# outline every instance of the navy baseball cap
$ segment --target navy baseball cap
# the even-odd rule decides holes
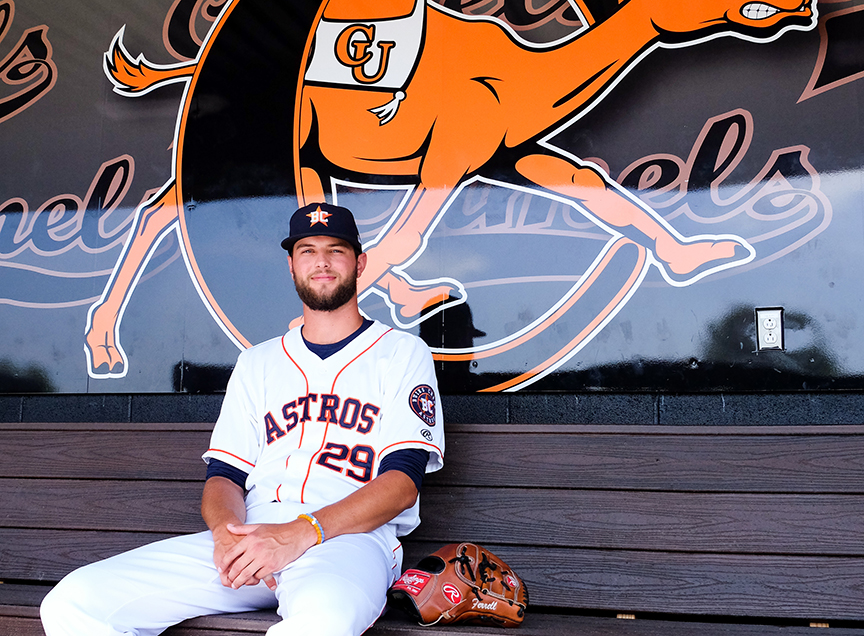
[[[328,236],[341,239],[351,244],[357,253],[363,252],[356,223],[352,213],[346,208],[329,204],[325,202],[309,204],[297,210],[290,219],[289,235],[281,243],[281,247],[287,251],[291,252],[296,242],[300,239],[315,236]]]

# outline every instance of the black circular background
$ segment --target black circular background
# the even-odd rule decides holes
[[[186,238],[203,279],[217,305],[245,338],[253,344],[284,333],[290,320],[301,313],[280,242],[288,229],[288,220],[297,205],[294,181],[293,148],[294,108],[304,49],[320,3],[303,0],[276,2],[269,0],[237,0],[201,59],[193,92],[190,96],[180,144],[183,152],[177,175],[184,204]]]

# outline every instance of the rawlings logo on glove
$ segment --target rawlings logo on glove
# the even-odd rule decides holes
[[[448,544],[420,561],[416,568],[407,570],[388,591],[388,598],[391,604],[405,611],[423,626],[461,622],[503,626],[508,627],[521,624],[528,601],[528,594],[524,583],[507,564],[486,549],[473,543]]]

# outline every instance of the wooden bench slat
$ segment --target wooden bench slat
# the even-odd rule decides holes
[[[0,615],[0,627],[4,636],[45,636],[41,624],[38,619],[15,617],[8,617]]]
[[[125,431],[121,430],[56,432],[49,437],[26,431],[0,431],[0,477],[77,478],[90,478],[97,476],[104,478],[144,480],[148,479],[203,480],[206,473],[206,465],[200,457],[208,446],[210,432],[182,431],[147,432],[143,431]]]
[[[711,493],[616,492],[538,489],[427,487],[421,497],[422,523],[412,538],[448,542],[471,538],[474,542],[524,543],[527,536],[536,544],[575,547],[711,552],[809,554],[817,543],[822,554],[864,556],[864,496],[842,495],[778,495]],[[5,510],[2,527],[186,533],[206,530],[199,513],[201,484],[188,482],[153,482],[137,483],[109,481],[0,479],[0,510]]]
[[[116,532],[0,528],[0,560],[3,579],[55,582],[77,567],[174,535],[161,533]]]
[[[564,488],[642,490],[681,490],[711,492],[767,492],[864,493],[864,436],[685,436],[573,434],[523,435],[508,433],[485,433],[478,445],[475,434],[448,434],[444,470],[429,476],[429,484],[449,485],[532,487],[541,484]]]
[[[864,577],[863,558],[700,554],[543,548],[486,544],[525,578],[534,605],[555,608],[591,608],[598,610],[714,615],[759,616],[784,618],[864,620],[859,588]],[[28,530],[0,530],[0,558],[11,565],[3,569],[9,579],[56,580],[68,571],[91,560],[94,554],[103,558],[161,537],[129,533]],[[406,545],[405,565],[410,566],[441,545],[437,543],[413,542]]]
[[[428,477],[429,484],[528,487],[542,484],[565,488],[591,488],[637,490],[682,490],[724,492],[809,492],[864,493],[864,435],[727,435],[577,434],[483,433],[483,445],[474,444],[477,432],[448,434],[445,469]],[[200,458],[209,441],[208,431],[70,431],[56,434],[49,445],[44,436],[18,430],[0,430],[0,477],[83,478],[95,476],[111,479],[165,479],[200,481],[206,468]]]
[[[529,613],[524,622],[514,634],[522,636],[692,636],[696,633],[700,636],[814,636],[813,629],[805,625],[787,626],[668,621],[646,619],[622,620],[606,617],[533,615]],[[421,627],[383,618],[367,632],[366,636],[500,636],[504,632],[499,628],[468,625]],[[189,623],[167,629],[163,636],[249,636],[254,633],[263,636],[265,628],[249,623],[248,629],[224,630],[218,627],[205,627]],[[0,615],[0,627],[4,636],[45,636],[37,619],[5,618]],[[861,636],[861,630],[854,628],[832,628],[827,634],[831,636]]]
[[[209,628],[201,628],[194,626],[181,626],[167,629],[163,634],[165,636],[250,636],[250,634],[255,634],[264,635],[266,630],[251,626],[249,630],[225,630]]]
[[[705,636],[813,636],[812,628],[804,625],[782,627],[778,626],[698,622],[681,622],[651,619],[622,620],[607,616],[551,615],[530,612],[530,607],[524,621],[516,631],[476,625],[440,625],[424,627],[415,624],[397,610],[386,613],[364,636],[498,636],[512,634],[518,636],[691,636],[695,634]],[[205,619],[194,619],[166,631],[164,636],[198,636],[203,633],[198,630],[220,626],[226,617],[216,616]],[[832,629],[829,636],[860,636],[860,630]],[[259,622],[253,617],[244,624],[230,623],[234,629],[250,629]],[[266,614],[260,622],[267,623]],[[220,630],[219,636],[226,636]]]
[[[552,615],[532,612],[530,606],[525,620],[516,633],[520,636],[542,636],[571,634],[582,636],[691,636],[695,634],[702,636],[813,636],[812,629],[804,624],[783,626],[673,621],[637,616],[637,620],[620,620],[605,616],[573,615]],[[48,588],[34,585],[0,585],[0,632],[5,636],[43,636],[38,618],[38,607]],[[261,634],[278,618],[272,610],[229,615],[217,615],[192,619],[167,630],[164,636],[202,636],[209,634],[221,636]],[[500,636],[503,632],[498,628],[468,625],[419,627],[399,611],[390,611],[367,632],[368,636]],[[861,629],[834,628],[829,632],[833,636],[860,636]]]
[[[634,549],[703,552],[810,554],[818,543],[820,554],[864,556],[864,495],[785,495],[706,493],[630,492],[458,487],[426,487],[421,496],[421,524],[410,538],[448,543],[468,538],[479,543],[524,543],[528,536],[533,544],[566,547],[587,547],[605,549]]]
[[[582,617],[558,617],[554,622],[545,616],[537,616],[533,622],[530,615],[519,629],[518,636],[647,636],[760,636],[815,636],[812,628],[805,626],[746,625],[721,623],[703,623],[643,620],[625,621],[612,618]],[[385,636],[390,635],[413,636],[501,636],[501,629],[476,626],[462,626],[422,627],[382,622],[365,632],[367,636]],[[228,631],[190,626],[168,628],[163,636],[247,636],[257,634],[263,636],[264,631]],[[14,624],[0,621],[4,636],[45,636],[37,619],[13,619]],[[861,630],[852,628],[832,628],[827,636],[861,636]]]
[[[51,587],[46,585],[24,584],[15,584],[3,583],[0,587],[0,615],[5,616],[38,617],[38,606]]]
[[[137,431],[151,433],[173,432],[180,431],[196,431],[208,433],[214,428],[214,422],[93,422],[0,422],[0,434],[4,431],[22,431],[30,433],[47,432],[83,431],[94,432],[117,431],[122,433]]]
[[[249,630],[225,630],[209,628],[201,628],[194,626],[183,626],[179,627],[170,628],[163,633],[164,636],[250,636],[250,634],[258,634],[264,636],[266,628],[259,629],[251,625]]]
[[[180,533],[198,532],[208,529],[199,515],[202,484],[197,482],[148,481],[143,482],[87,480],[20,479],[0,479],[0,510],[5,510],[0,526],[9,527],[31,527],[55,529],[118,530],[145,532]]]
[[[674,436],[679,435],[728,436],[810,436],[841,435],[854,437],[864,435],[864,430],[860,424],[765,425],[693,425],[623,424],[533,423],[461,423],[456,415],[446,418],[447,433],[470,433],[479,434],[504,432],[510,434],[599,434]],[[121,431],[125,432],[138,431],[148,432],[197,431],[208,433],[213,430],[214,422],[181,422],[177,423],[159,422],[0,422],[0,432],[16,430],[31,433],[41,431]]]
[[[451,418],[446,420],[445,425],[448,433],[469,433],[476,434],[499,433],[522,435],[555,434],[596,434],[672,436],[719,436],[762,437],[813,436],[838,435],[856,437],[864,436],[864,430],[860,424],[802,425],[693,425],[620,424],[530,423],[462,423]],[[19,423],[18,427],[31,425]]]

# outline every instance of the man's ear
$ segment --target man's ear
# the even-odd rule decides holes
[[[357,258],[357,277],[359,278],[362,274],[366,267],[367,263],[367,253],[360,253]]]
[[[291,274],[291,275],[293,279],[294,274],[293,269],[293,261],[291,253],[287,256],[287,260],[289,265],[289,270]]]

